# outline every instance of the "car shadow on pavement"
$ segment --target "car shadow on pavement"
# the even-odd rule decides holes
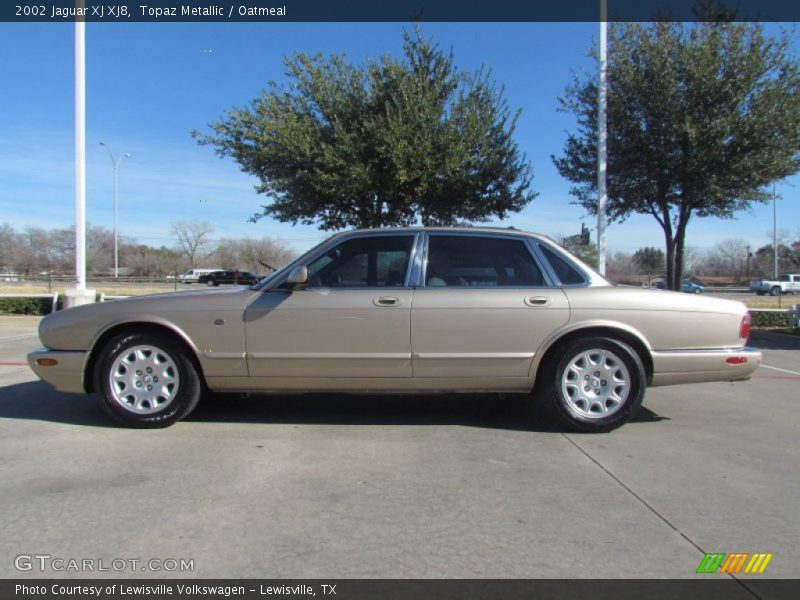
[[[282,395],[272,394],[267,395],[209,394],[185,420],[189,422],[312,424],[347,425],[457,425],[481,428],[557,433],[561,430],[545,417],[529,396],[510,394],[450,394],[402,396],[394,395],[305,394]],[[59,393],[45,383],[38,381],[0,387],[0,418],[44,421],[91,427],[119,427],[102,410],[95,395]],[[630,423],[652,423],[666,419],[642,406]]]
[[[761,349],[776,350],[800,350],[800,337],[792,334],[765,330],[753,330],[748,341],[748,345]]]
[[[492,394],[374,395],[324,394],[262,395],[212,394],[201,402],[186,421],[260,423],[354,425],[454,425],[507,430],[556,433],[562,430],[545,417],[529,396],[512,394]],[[643,406],[630,423],[656,422],[664,419]]]
[[[58,392],[44,382],[34,381],[0,387],[0,418],[47,421],[75,425],[102,427],[115,427],[102,410],[95,395],[73,394]]]

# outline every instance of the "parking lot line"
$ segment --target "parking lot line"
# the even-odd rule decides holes
[[[776,367],[768,365],[763,364],[759,365],[764,368],[773,370],[790,374],[800,376],[800,372]]]
[[[16,341],[33,337],[37,335],[36,333],[31,333],[27,334],[22,334],[8,337],[0,338],[0,343],[5,342]]]

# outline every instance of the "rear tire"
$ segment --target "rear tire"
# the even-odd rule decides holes
[[[588,337],[575,340],[558,349],[551,359],[540,367],[541,380],[537,387],[538,401],[543,403],[545,410],[563,427],[571,431],[589,433],[610,431],[626,423],[640,409],[646,388],[646,372],[640,356],[628,345],[615,339],[602,337]]]
[[[773,286],[770,293],[773,296],[780,296],[781,294],[781,288],[777,286]]]
[[[151,333],[123,333],[111,339],[102,349],[94,371],[94,388],[97,392],[104,410],[112,419],[123,425],[140,428],[161,428],[169,426],[186,416],[194,410],[204,390],[203,383],[193,362],[186,354],[185,349],[165,336]]]

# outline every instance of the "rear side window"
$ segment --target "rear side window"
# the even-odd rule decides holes
[[[433,235],[429,239],[425,283],[426,287],[515,287],[542,286],[546,285],[540,269],[523,241],[495,237]]]
[[[585,277],[573,266],[549,247],[541,243],[540,247],[542,251],[562,285],[569,285],[582,284],[586,283]]]

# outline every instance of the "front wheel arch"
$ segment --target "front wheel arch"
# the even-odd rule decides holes
[[[200,377],[202,383],[205,384],[205,378],[202,367],[195,351],[183,337],[171,328],[160,324],[149,322],[127,322],[112,326],[101,334],[94,342],[85,363],[83,378],[83,386],[86,393],[94,393],[94,373],[100,353],[110,339],[120,334],[127,333],[147,333],[165,337],[182,348],[185,352],[186,357],[191,360]]]

